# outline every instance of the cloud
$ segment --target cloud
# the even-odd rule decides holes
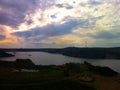
[[[14,35],[18,37],[24,37],[24,40],[27,42],[35,44],[35,43],[39,43],[40,44],[41,42],[42,46],[44,43],[46,47],[46,44],[56,46],[67,46],[72,45],[77,46],[81,45],[81,41],[82,43],[86,38],[90,38],[88,39],[92,38],[90,37],[86,34],[85,33],[85,32],[89,32],[88,28],[92,28],[94,27],[93,22],[91,24],[91,20],[94,19],[94,24],[96,20],[96,18],[91,17],[89,21],[89,19],[83,20],[85,19],[72,19],[74,18],[70,19],[65,19],[67,20],[66,23],[60,24],[55,24],[55,23],[47,25],[47,26],[42,27],[38,27],[27,31],[19,32],[12,33],[12,35]],[[84,33],[82,33],[78,35],[79,31],[80,33],[81,31],[80,29],[77,33],[73,33],[74,29],[75,30],[81,28],[82,28]]]
[[[6,37],[7,36],[1,35],[0,36],[0,40],[4,40]]]
[[[24,40],[32,39],[33,41],[36,40],[34,41],[38,40],[39,41],[47,39],[50,37],[61,36],[69,34],[72,34],[74,29],[81,28],[85,29],[89,28],[93,28],[96,21],[96,18],[94,21],[93,18],[87,19],[77,19],[79,20],[72,18],[68,19],[66,19],[66,22],[62,24],[57,24],[53,23],[46,26],[33,28],[33,29],[26,31],[15,32],[11,34],[19,37],[23,37],[26,39]],[[91,19],[93,20],[91,23]],[[85,30],[84,32],[86,32]]]
[[[96,40],[100,41],[102,40],[107,41],[111,40],[111,42],[112,42],[119,38],[118,31],[119,33],[120,20],[119,15],[120,17],[120,12],[118,12],[120,8],[120,0],[103,0],[105,1],[97,0],[18,0],[0,0],[0,35],[4,35],[0,37],[0,43],[16,42],[18,43],[22,41],[23,42],[27,44],[28,43],[34,45],[31,43],[42,43],[40,44],[46,43],[45,45],[48,43],[52,45],[58,45],[58,44],[62,45],[62,43],[72,45],[74,44],[79,45],[79,42],[83,41],[88,38],[90,42],[96,42]],[[120,41],[115,41],[118,42]]]
[[[10,27],[5,25],[0,25],[0,31],[1,39],[3,40],[0,40],[0,44],[5,43],[14,43],[18,42],[23,41],[23,38],[21,37],[17,37],[13,35],[11,35],[11,32],[13,28]]]
[[[72,34],[68,34],[66,35],[58,36],[50,37],[47,39],[46,40],[42,40],[42,43],[46,43],[50,44],[53,43],[57,45],[71,45],[80,44],[82,42],[83,38],[81,38],[78,36]]]
[[[24,18],[26,14],[30,12],[34,12],[34,10],[37,4],[33,1],[35,0],[19,0],[21,1],[15,0],[10,1],[12,0],[0,0],[0,6],[2,10],[1,12],[0,10],[0,24],[6,25],[10,26],[15,27],[24,21]]]
[[[21,17],[21,15],[18,19],[16,16],[7,14],[8,13],[0,13],[0,24],[6,25],[10,26],[15,27],[20,23],[22,22],[24,17]],[[22,19],[21,20],[21,18],[22,18]]]
[[[112,39],[119,38],[120,36],[117,34],[112,33],[108,31],[103,31],[105,30],[101,31],[99,31],[99,32],[95,34],[97,35],[93,35],[87,34],[90,36],[96,39],[107,39],[105,40]]]
[[[75,20],[71,20],[63,24],[50,24],[46,26],[42,27],[37,27],[28,31],[18,32],[13,33],[11,34],[15,35],[19,37],[23,37],[27,39],[27,38],[32,37],[38,36],[41,35],[45,37],[45,38],[48,37],[54,36],[58,36],[71,33],[71,31],[79,25],[79,22]]]
[[[56,7],[60,8],[73,9],[73,6],[71,6],[67,4],[57,4]]]
[[[104,3],[104,1],[98,0],[89,0],[88,3],[88,4],[93,5],[100,5]]]

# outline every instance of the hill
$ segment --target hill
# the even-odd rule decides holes
[[[69,47],[65,48],[31,48],[17,49],[2,49],[0,50],[14,52],[14,51],[17,52],[31,52],[29,51],[35,52],[33,51],[38,52],[45,52],[52,53],[56,54],[54,53],[61,54],[67,56],[80,58],[95,59],[120,59],[120,47],[112,48],[82,48],[72,47]]]
[[[14,55],[4,52],[6,51],[0,50],[0,57],[10,57],[14,56]]]

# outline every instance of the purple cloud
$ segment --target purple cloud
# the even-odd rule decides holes
[[[73,9],[73,6],[71,6],[67,4],[57,4],[56,7],[60,8]]]
[[[103,31],[105,30],[101,31],[93,35],[94,34],[87,34],[87,35],[96,39],[112,39],[119,38],[119,34],[118,33],[114,34],[108,31]]]
[[[0,0],[0,5],[2,9],[2,11],[0,11],[0,24],[7,25],[14,27],[15,27],[24,21],[24,18],[27,13],[34,12],[35,9],[37,4],[34,0],[18,0],[20,1],[16,0],[11,0],[13,1],[9,0]]]
[[[0,36],[0,40],[4,40],[6,37],[7,36],[1,35]]]
[[[99,5],[105,3],[103,1],[99,1],[93,0],[89,0],[88,4],[89,3],[91,5]]]
[[[63,24],[58,25],[56,24],[50,24],[46,26],[42,27],[37,27],[33,29],[28,31],[20,32],[19,32],[14,33],[12,34],[17,36],[26,38],[26,39],[32,36],[43,35],[45,37],[57,36],[71,33],[71,32],[75,27],[79,25],[79,22],[75,20],[71,20],[70,22],[67,22]]]

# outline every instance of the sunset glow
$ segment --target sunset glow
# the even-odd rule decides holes
[[[0,48],[19,48],[21,47],[28,48],[57,47],[66,47],[70,46],[83,47],[86,40],[88,41],[88,45],[91,47],[116,47],[120,46],[120,11],[119,13],[120,7],[120,0],[0,0]]]

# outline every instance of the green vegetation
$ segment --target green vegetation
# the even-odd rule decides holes
[[[7,72],[0,74],[0,90],[28,90],[28,89],[31,90],[37,90],[35,89],[44,90],[77,90],[75,89],[84,90],[96,90],[90,86],[89,86],[82,84],[76,80],[71,78],[72,77],[73,77],[71,73],[70,77],[65,77],[62,69],[60,67],[59,69],[53,68],[50,66],[50,68],[48,67],[44,69],[43,67],[45,67],[44,65],[40,70],[39,68],[39,72],[11,72],[5,73]]]
[[[32,90],[36,89],[43,90],[102,90],[104,89],[100,87],[104,86],[106,89],[107,90],[118,90],[120,89],[119,85],[120,85],[118,82],[113,79],[118,73],[112,70],[105,67],[94,66],[89,63],[85,62],[83,63],[67,63],[63,65],[55,66],[57,65],[38,65],[31,69],[39,70],[36,72],[22,72],[22,68],[23,69],[22,67],[20,72],[20,70],[16,72],[14,71],[18,69],[19,68],[7,67],[0,67],[0,90],[29,90],[27,89]],[[109,87],[110,86],[106,84],[109,83],[109,84],[114,83],[115,85],[115,89],[108,89]],[[20,62],[22,61],[17,60]],[[26,63],[21,62],[24,64]],[[68,73],[68,75],[65,74]],[[26,62],[28,62],[27,60]],[[99,70],[99,74],[98,72]],[[25,70],[25,67],[24,68]]]
[[[26,82],[22,83],[24,82],[20,83],[16,83],[9,85],[11,84],[6,84],[2,86],[1,85],[1,90],[38,90],[36,89],[41,90],[77,90],[75,89],[82,90],[95,90],[91,87],[89,87],[85,85],[78,83],[74,81],[68,80],[63,80],[59,79],[55,80],[54,79],[50,80],[42,80],[36,81]]]

